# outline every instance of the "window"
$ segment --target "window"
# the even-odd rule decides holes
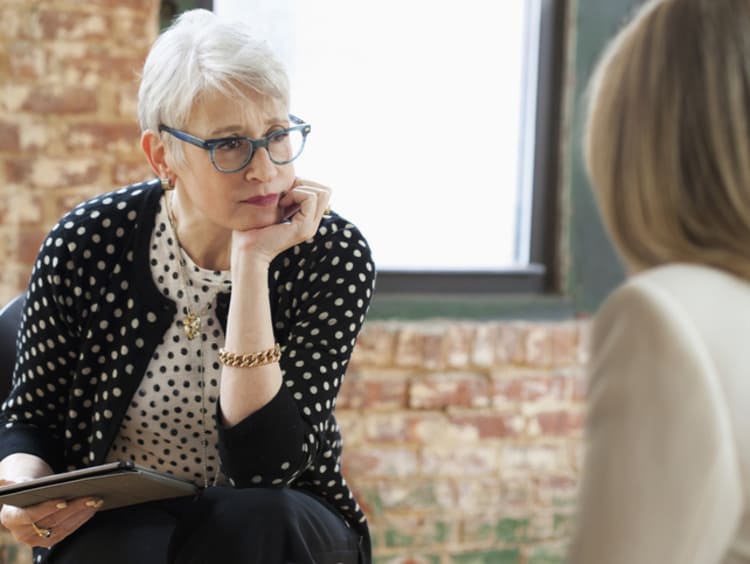
[[[307,148],[297,164],[298,175],[326,183],[334,188],[333,207],[361,227],[371,244],[379,270],[379,292],[455,292],[542,291],[551,288],[551,243],[555,236],[547,188],[553,180],[556,128],[539,120],[557,117],[549,93],[549,56],[558,44],[549,32],[561,17],[560,3],[547,0],[468,0],[462,3],[430,0],[381,0],[375,4],[341,0],[214,0],[216,13],[246,21],[261,35],[266,37],[287,66],[292,84],[292,111],[314,125]]]

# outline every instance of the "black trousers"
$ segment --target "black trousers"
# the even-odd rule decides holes
[[[239,489],[215,487],[203,491],[199,496],[154,502],[100,512],[80,529],[51,550],[48,562],[52,564],[354,564],[359,564],[359,535],[348,527],[341,516],[323,501],[312,495],[291,489]]]

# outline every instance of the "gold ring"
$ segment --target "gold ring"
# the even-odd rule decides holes
[[[327,207],[324,211],[323,215],[328,216],[332,215],[331,214],[331,208],[329,207]]]
[[[50,537],[52,533],[51,529],[47,528],[41,528],[37,526],[33,521],[31,525],[33,529],[38,536],[42,538],[48,538]]]

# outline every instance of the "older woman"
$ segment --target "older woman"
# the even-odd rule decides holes
[[[341,438],[333,412],[345,370],[371,298],[375,272],[366,242],[354,225],[328,210],[330,189],[296,177],[293,163],[303,148],[311,126],[289,113],[288,78],[272,53],[238,24],[220,22],[207,10],[186,13],[158,38],[145,63],[139,95],[142,147],[159,180],[139,183],[93,198],[59,220],[41,248],[28,289],[13,390],[1,409],[0,479],[18,481],[115,460],[127,460],[192,481],[201,488],[201,495],[108,510],[97,497],[47,502],[24,509],[4,506],[0,518],[17,539],[35,547],[35,562],[66,563],[353,563],[370,561],[367,522],[341,473]]]
[[[585,460],[577,530],[570,551],[571,564],[737,564],[750,562],[750,437],[749,428],[750,305],[750,3],[746,0],[656,0],[647,2],[608,48],[593,82],[586,148],[588,167],[603,218],[632,276],[601,306],[592,331]]]

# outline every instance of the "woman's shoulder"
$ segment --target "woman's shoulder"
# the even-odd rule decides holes
[[[314,236],[306,241],[287,250],[278,257],[275,266],[283,270],[290,269],[294,270],[327,269],[336,270],[338,266],[346,272],[355,273],[363,270],[374,276],[375,269],[369,244],[366,238],[357,226],[345,218],[335,213],[331,213],[323,218]]]
[[[54,264],[55,259],[76,260],[79,256],[85,259],[96,258],[108,258],[117,259],[121,254],[127,241],[136,246],[140,241],[140,237],[145,235],[155,216],[157,202],[161,192],[158,181],[134,184],[106,193],[95,196],[81,203],[69,211],[51,228],[40,249],[37,264]]]
[[[607,298],[597,313],[593,329],[594,343],[621,328],[636,332],[642,337],[657,333],[667,332],[707,341],[750,332],[750,283],[730,273],[704,265],[676,263],[648,269],[630,277]]]
[[[655,306],[676,307],[690,311],[699,311],[709,304],[713,311],[721,310],[723,304],[750,308],[750,282],[728,272],[707,265],[683,263],[671,263],[642,271],[632,276],[616,289],[606,301],[603,308],[610,303],[649,303]]]
[[[112,191],[96,195],[80,203],[66,213],[53,228],[53,232],[57,228],[61,227],[70,229],[72,225],[79,226],[90,222],[99,223],[104,216],[110,218],[110,222],[121,216],[123,221],[129,219],[134,219],[133,210],[136,214],[143,208],[145,203],[158,199],[161,194],[158,181],[146,181],[126,186]]]

